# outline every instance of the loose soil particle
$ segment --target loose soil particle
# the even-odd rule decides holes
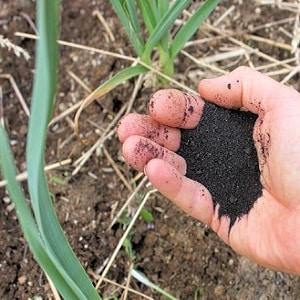
[[[254,146],[252,135],[254,124],[257,116],[249,112],[225,109],[210,103],[206,102],[204,108],[202,117],[198,125],[195,129],[191,129],[182,130],[182,136],[181,145],[178,153],[186,159],[187,165],[187,177],[192,179],[205,185],[212,195],[214,206],[219,205],[219,217],[226,216],[230,217],[230,228],[237,220],[250,211],[258,197],[261,195],[262,187],[260,181],[260,175],[256,150]]]

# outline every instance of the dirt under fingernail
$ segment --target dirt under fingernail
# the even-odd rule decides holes
[[[206,186],[212,195],[214,207],[219,206],[219,218],[226,216],[230,218],[230,229],[238,219],[249,212],[257,199],[262,195],[262,186],[260,180],[260,174],[257,155],[252,136],[253,128],[257,115],[248,112],[226,109],[205,101],[203,115],[198,125],[195,129],[185,129],[181,131],[182,137],[181,144],[178,154],[185,158],[187,163],[187,177],[199,182]]]

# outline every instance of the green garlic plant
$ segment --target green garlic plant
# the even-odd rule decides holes
[[[192,13],[183,25],[174,36],[171,36],[171,32],[174,27],[175,21],[192,2],[192,0],[177,0],[173,1],[165,0],[110,0],[110,1],[116,12],[125,30],[138,59],[137,63],[120,71],[110,79],[106,81],[97,88],[84,100],[75,117],[75,132],[79,138],[79,132],[78,125],[81,112],[85,108],[96,99],[104,95],[123,82],[139,75],[147,73],[158,62],[159,67],[158,71],[165,75],[158,78],[166,84],[167,78],[174,76],[174,60],[187,42],[216,7],[220,0],[206,0]],[[156,61],[153,55],[156,49],[159,57]],[[143,34],[146,29],[147,34]]]

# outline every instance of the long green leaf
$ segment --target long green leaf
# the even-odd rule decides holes
[[[160,20],[153,31],[145,45],[145,47],[144,52],[142,57],[143,61],[148,62],[149,62],[151,54],[153,50],[157,45],[163,36],[168,32],[170,28],[174,23],[174,22],[187,6],[191,1],[192,0],[176,0],[174,3]]]
[[[128,67],[120,71],[102,84],[93,91],[89,98],[89,102],[93,101],[93,99],[99,98],[107,93],[125,81],[144,73],[148,72],[149,70],[145,67],[141,65],[136,65],[134,66]]]
[[[170,34],[170,30],[167,30],[163,36],[162,36],[158,45],[160,53],[160,57],[164,58],[162,57],[165,55],[162,55],[167,53],[168,57],[169,55],[169,44]],[[169,0],[156,0],[157,2],[158,12],[159,18],[157,21],[158,24],[159,22],[159,20],[166,14],[168,14],[169,4]],[[161,63],[164,64],[164,60],[162,58]]]
[[[134,31],[138,28],[131,23],[130,17],[126,12],[126,8],[124,0],[123,1],[117,0],[110,0],[110,1],[114,8],[117,14],[119,19],[121,22],[126,32],[137,55],[140,57],[144,51],[144,43],[141,37],[140,32]]]
[[[159,19],[163,18],[161,17],[163,16],[168,12],[170,1],[168,0],[156,0],[159,13]]]
[[[149,33],[150,34],[152,33],[156,25],[156,20],[155,15],[153,10],[153,6],[150,4],[149,0],[137,0],[138,6],[141,13],[141,16],[144,22]]]
[[[125,2],[123,6],[126,6],[126,11],[128,15],[128,17],[132,25],[132,29],[138,36],[140,40],[141,38],[141,34],[140,36],[141,30],[139,24],[139,22],[137,12],[137,7],[135,1],[129,0],[125,0]]]
[[[35,258],[39,264],[51,278],[53,282],[65,299],[84,299],[84,296],[80,290],[69,284],[67,279],[68,275],[61,267],[60,263],[47,251],[38,231],[37,226],[32,216],[31,212],[21,188],[20,184],[16,180],[16,173],[7,137],[4,129],[2,125],[0,125],[0,164],[1,172],[7,183],[7,189],[12,200],[15,205],[18,218],[21,227],[26,240]]]
[[[76,291],[80,290],[82,295],[77,299],[100,299],[92,284],[71,248],[57,219],[51,200],[44,171],[44,152],[48,123],[53,110],[56,90],[58,54],[57,36],[58,26],[58,0],[37,0],[38,20],[38,30],[40,37],[37,43],[36,66],[36,73],[34,79],[33,96],[27,141],[26,154],[29,190],[32,202],[34,213],[41,236],[47,250],[60,264],[61,269],[69,285]]]
[[[201,6],[197,8],[197,9],[187,21],[185,24],[179,31],[176,35],[170,47],[170,59],[173,60],[181,50],[184,46],[187,41],[189,40],[199,27],[202,23],[208,17],[218,4],[221,0],[206,0],[204,4]]]
[[[159,2],[155,1],[145,0],[138,0],[138,4],[141,14],[141,16],[146,26],[150,36],[153,32],[162,17],[168,11],[169,0],[160,0]],[[160,62],[162,66],[165,61],[169,59],[169,31],[167,30],[160,40],[157,45],[160,55]]]

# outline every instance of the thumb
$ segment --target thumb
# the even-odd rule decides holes
[[[205,79],[200,82],[198,88],[200,94],[203,98],[215,103],[216,104],[228,108],[243,108],[259,115],[262,116],[267,112],[279,106],[282,107],[289,104],[292,101],[299,101],[299,95],[297,91],[282,84],[259,72],[247,67],[239,67],[227,75],[224,75],[214,79]]]

